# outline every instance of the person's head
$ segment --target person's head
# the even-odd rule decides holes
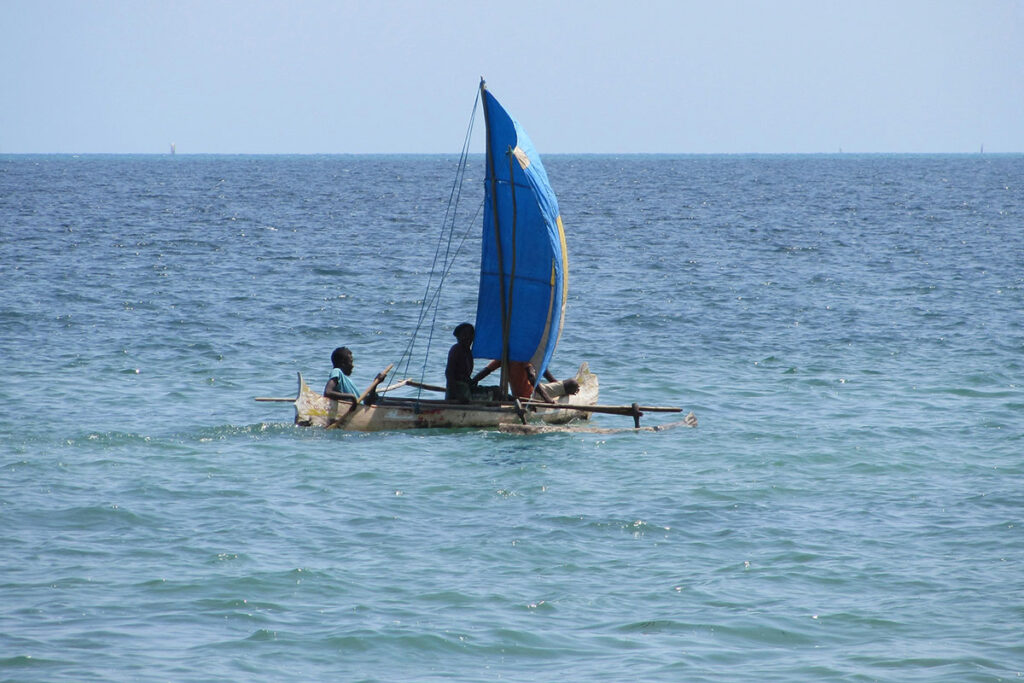
[[[472,345],[475,335],[475,330],[472,324],[468,323],[462,323],[455,328],[453,332],[454,335],[461,344],[469,346]]]
[[[350,349],[346,347],[337,347],[332,353],[331,359],[333,367],[341,369],[345,375],[350,375],[354,366],[353,355]]]
[[[563,383],[566,395],[574,395],[580,391],[580,386],[577,380],[573,379],[566,379]]]

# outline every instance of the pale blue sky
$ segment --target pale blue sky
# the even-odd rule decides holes
[[[973,152],[1024,152],[1024,0],[672,1],[446,0],[434,2],[294,0],[280,1],[226,0],[0,0],[0,153],[57,152],[166,153],[172,140],[180,153],[458,153],[481,74],[543,152],[652,153]]]

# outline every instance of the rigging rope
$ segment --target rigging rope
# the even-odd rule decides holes
[[[427,338],[423,364],[420,374],[420,384],[425,380],[441,290],[455,260],[461,249],[476,218],[468,224],[453,252],[452,247],[455,234],[456,215],[466,172],[470,145],[477,109],[480,102],[480,92],[478,88],[476,96],[444,217],[417,322],[409,342],[395,367],[404,365],[403,373],[408,376],[413,351],[417,338],[427,316],[432,307],[431,323]],[[431,288],[438,270],[438,262],[444,245],[443,261],[436,287],[431,295]],[[417,388],[416,398],[420,399],[423,389]],[[482,200],[476,215],[478,217],[483,205]]]

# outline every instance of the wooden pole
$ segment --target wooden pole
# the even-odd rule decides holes
[[[637,404],[617,406],[605,405],[568,404],[531,401],[525,405],[541,408],[573,410],[632,416],[636,410],[642,412],[682,412],[682,408],[659,406],[638,406]]]
[[[390,384],[386,387],[378,390],[378,393],[386,393],[398,389],[411,383],[413,380],[407,378],[394,383]]]
[[[406,383],[410,386],[416,388],[420,388],[426,390],[438,392],[446,392],[446,388],[442,386],[434,385],[423,383],[413,380],[408,380]]]
[[[394,364],[389,364],[385,370],[378,374],[374,380],[364,392],[359,397],[357,403],[361,403],[365,400],[367,396],[374,392],[377,387],[387,376],[394,367]]]

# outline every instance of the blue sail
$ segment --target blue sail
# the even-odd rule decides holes
[[[475,357],[532,362],[539,376],[543,375],[554,352],[562,328],[567,295],[568,265],[564,231],[556,199],[539,156],[523,128],[502,107],[481,81],[481,87],[487,130],[487,159],[480,280],[474,349]]]

